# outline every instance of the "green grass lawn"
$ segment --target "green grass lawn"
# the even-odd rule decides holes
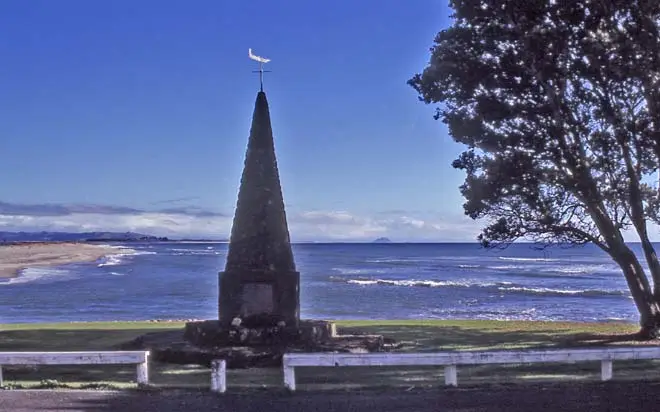
[[[631,337],[638,327],[625,323],[576,323],[497,321],[453,321],[422,320],[416,321],[337,321],[339,333],[357,333],[380,334],[394,339],[402,345],[396,351],[411,352],[458,350],[495,350],[537,348],[557,348],[611,345],[656,344],[635,342]],[[144,333],[183,327],[181,322],[101,322],[95,323],[28,324],[12,324],[0,325],[0,351],[45,351],[114,350],[118,344],[128,341]],[[297,380],[299,389],[338,389],[441,386],[444,381],[442,367],[345,367],[341,368],[297,368]],[[135,387],[135,368],[131,366],[100,365],[4,367],[5,385],[11,387],[46,387],[64,384],[74,387]],[[575,364],[559,364],[458,366],[459,385],[486,383],[507,383],[562,379],[600,379],[600,366],[598,362],[584,362]],[[150,375],[154,387],[206,388],[210,387],[210,374],[207,368],[192,365],[187,366],[152,363]],[[228,371],[228,389],[282,388],[282,373],[280,369],[258,369],[232,370]],[[614,379],[660,379],[660,361],[622,361],[614,363]]]

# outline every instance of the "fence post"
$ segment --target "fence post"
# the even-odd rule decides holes
[[[149,382],[149,371],[148,364],[149,352],[145,352],[144,361],[137,366],[137,383],[140,385],[147,385]]]
[[[211,364],[211,392],[224,393],[226,392],[226,360],[214,360]]]
[[[601,363],[601,380],[603,381],[607,381],[611,379],[612,379],[613,373],[613,364],[612,360],[602,360]]]
[[[456,365],[447,365],[444,369],[445,381],[445,385],[450,386],[457,386],[457,369]]]
[[[295,371],[293,367],[288,364],[288,360],[285,354],[283,360],[284,386],[291,391],[296,391],[295,375]]]

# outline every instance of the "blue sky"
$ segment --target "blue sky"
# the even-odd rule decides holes
[[[0,230],[135,230],[168,235],[227,236],[231,223],[258,81],[254,63],[247,58],[247,48],[272,59],[265,79],[292,239],[299,240],[369,240],[383,235],[399,241],[473,241],[480,225],[463,216],[459,188],[464,176],[449,165],[462,148],[450,140],[441,122],[432,120],[433,108],[422,104],[405,81],[425,66],[434,35],[449,24],[447,1],[337,1],[329,4],[304,0],[270,1],[221,1],[117,0],[102,2],[83,0],[8,0],[0,3],[0,140]],[[46,211],[59,207],[60,213]]]

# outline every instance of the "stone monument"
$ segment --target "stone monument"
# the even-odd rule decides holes
[[[148,333],[118,347],[122,349],[148,349],[152,351],[152,359],[160,362],[209,365],[213,359],[226,359],[230,368],[261,366],[280,366],[283,353],[290,350],[301,351],[382,351],[385,347],[383,337],[378,335],[337,335],[333,323],[321,320],[300,320],[300,276],[296,269],[291,246],[277,163],[267,98],[263,90],[263,64],[270,60],[252,54],[250,49],[249,56],[260,63],[261,88],[256,97],[244,166],[229,244],[225,270],[219,273],[218,319],[186,322],[185,330]]]
[[[256,97],[244,165],[229,243],[225,270],[219,273],[218,320],[190,322],[186,324],[185,337],[191,343],[204,347],[237,346],[262,347],[284,346],[296,343],[325,341],[332,337],[333,329],[331,322],[319,321],[300,322],[300,274],[296,270],[289,234],[277,163],[267,98],[262,86]]]
[[[267,99],[265,92],[259,91],[256,99],[245,161],[231,233],[225,270],[219,274],[219,320],[221,326],[228,328],[234,323],[252,327],[270,327],[279,326],[294,330],[299,327],[299,274],[296,270],[291,246],[277,164]]]

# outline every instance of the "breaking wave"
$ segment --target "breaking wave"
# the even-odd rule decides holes
[[[566,265],[549,265],[539,266],[509,265],[504,265],[486,266],[487,269],[499,271],[508,271],[507,275],[514,276],[537,277],[582,277],[587,278],[591,277],[598,278],[605,275],[620,273],[620,269],[616,265],[610,264],[588,264]]]
[[[502,286],[497,289],[504,292],[519,292],[529,294],[548,296],[581,296],[585,297],[590,296],[625,296],[629,294],[625,291],[619,290],[583,289],[558,289],[538,287],[507,286],[506,286]]]
[[[512,285],[514,283],[508,282],[496,282],[492,283],[484,282],[462,281],[430,280],[401,280],[379,279],[362,278],[352,279],[331,276],[330,280],[337,282],[366,286],[371,285],[396,286],[411,287],[425,287],[429,288],[450,287],[488,287]]]
[[[141,255],[153,255],[157,252],[143,251],[138,251],[133,249],[127,248],[121,248],[123,253],[114,254],[105,256],[100,259],[100,263],[97,264],[97,267],[115,266],[120,265],[126,263],[127,258],[136,256]]]
[[[386,273],[386,271],[382,269],[372,269],[364,268],[360,269],[338,268],[332,268],[332,270],[338,272],[343,275],[354,275],[375,274]]]
[[[11,278],[4,282],[1,282],[0,284],[8,285],[28,283],[36,281],[50,280],[57,281],[70,279],[73,274],[72,272],[66,269],[47,267],[36,267],[32,268],[21,269],[17,277]]]
[[[564,296],[581,296],[585,297],[596,296],[627,296],[629,292],[622,290],[590,289],[568,289],[537,287],[531,287],[518,285],[512,282],[501,281],[497,282],[482,282],[467,280],[456,281],[444,280],[403,280],[364,278],[344,278],[331,276],[329,280],[362,286],[385,286],[398,287],[453,288],[490,288],[501,293],[511,293],[559,297]]]
[[[222,251],[215,250],[213,247],[208,247],[204,249],[180,248],[174,248],[168,249],[169,253],[174,256],[200,256],[217,255],[221,255],[226,254]]]
[[[499,260],[509,261],[520,262],[556,262],[560,260],[558,259],[546,258],[536,258],[514,257],[498,257]]]

